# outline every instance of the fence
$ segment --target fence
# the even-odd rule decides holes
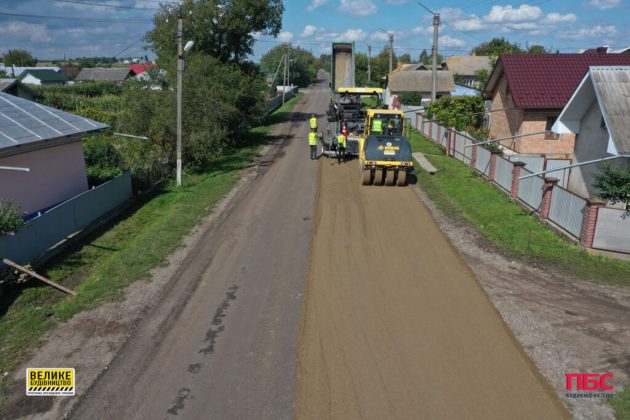
[[[587,200],[563,188],[566,183],[564,171],[549,172],[547,179],[537,176],[524,179],[518,179],[522,176],[543,171],[545,164],[545,157],[513,156],[507,159],[491,152],[482,146],[465,147],[476,142],[470,136],[442,126],[428,119],[419,111],[411,119],[418,131],[434,142],[439,144],[447,149],[447,155],[457,159],[472,167],[521,203],[539,213],[542,218],[548,220],[587,247],[626,253],[630,253],[630,212],[602,207],[602,203]],[[567,161],[562,162],[547,160],[547,169],[566,166]]]
[[[267,109],[266,113],[269,114],[281,107],[283,102],[283,98],[282,94],[272,99],[267,102]],[[290,91],[285,93],[284,100],[287,101],[297,95],[298,88],[294,88]]]
[[[132,186],[131,175],[128,171],[124,174],[91,190],[85,192],[51,209],[32,220],[12,235],[0,236],[0,256],[24,264],[36,259],[54,245],[88,226],[112,210],[129,200],[132,196]]]

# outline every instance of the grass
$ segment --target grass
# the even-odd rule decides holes
[[[609,402],[615,410],[617,420],[630,420],[630,387],[626,387],[623,391],[616,394]]]
[[[275,124],[285,120],[301,96],[297,96],[267,118],[265,125],[252,129],[249,136],[251,145],[234,151],[215,160],[207,172],[198,174],[186,173],[183,180],[183,188],[177,188],[174,182],[169,182],[163,189],[132,208],[114,225],[94,234],[92,240],[40,269],[43,274],[55,281],[74,288],[79,293],[77,297],[66,296],[53,289],[31,281],[27,285],[14,287],[0,301],[0,373],[13,371],[40,343],[40,336],[58,321],[63,322],[79,312],[93,308],[105,302],[122,298],[124,288],[135,281],[148,278],[149,271],[164,262],[167,256],[180,246],[182,239],[200,219],[210,213],[216,203],[229,192],[239,178],[241,170],[250,165]],[[3,404],[3,395],[10,382],[2,378],[0,385],[0,408]]]
[[[535,264],[541,264],[584,280],[600,283],[622,286],[630,286],[630,262],[590,254],[580,247],[570,243],[537,220],[526,210],[511,200],[503,193],[456,159],[447,157],[439,146],[428,140],[414,130],[410,138],[414,151],[423,152],[439,172],[432,176],[419,168],[418,172],[418,184],[447,216],[453,219],[462,217],[469,221],[481,234],[498,247],[512,255],[524,258]]]

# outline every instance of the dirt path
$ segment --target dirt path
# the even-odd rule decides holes
[[[527,419],[567,418],[568,414],[549,385],[542,378],[518,345],[460,255],[454,250],[412,189],[362,187],[356,160],[342,166],[325,159],[320,162],[320,184],[301,337],[296,406],[299,419],[469,418],[490,419],[520,418]]]

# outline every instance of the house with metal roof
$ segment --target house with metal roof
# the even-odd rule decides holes
[[[14,170],[0,169],[0,198],[7,199],[19,205],[24,214],[30,214],[51,207],[89,189],[81,139],[86,133],[100,130],[108,127],[107,125],[4,93],[0,92],[0,167],[13,168]]]
[[[393,72],[389,75],[387,87],[391,96],[398,95],[408,92],[416,92],[421,94],[424,99],[431,99],[432,83],[432,72],[425,70],[403,70]],[[437,97],[446,96],[450,95],[455,88],[452,73],[447,71],[437,71]]]
[[[501,138],[520,135],[518,139],[501,141],[502,145],[522,154],[541,156],[554,159],[571,159],[575,148],[575,135],[570,133],[558,134],[551,132],[554,123],[591,66],[617,66],[630,65],[630,55],[626,54],[505,54],[500,56],[490,76],[484,92],[484,97],[492,103],[489,115],[490,138]]]
[[[74,80],[75,82],[94,81],[108,81],[116,83],[121,83],[125,80],[135,75],[134,69],[128,68],[84,68],[79,73]]]
[[[607,67],[591,67],[563,109],[553,127],[554,132],[576,135],[572,164],[609,159],[611,164],[630,168],[630,66],[611,66]],[[598,162],[572,168],[569,178],[569,189],[585,197],[591,197],[597,194],[593,186],[594,176],[598,171]]]
[[[449,56],[442,64],[442,69],[450,71],[454,76],[456,84],[462,85],[467,87],[481,89],[477,85],[477,72],[484,70],[491,71],[492,69],[491,58],[487,56]]]
[[[62,85],[67,83],[68,79],[66,75],[61,72],[56,71],[48,69],[30,69],[24,71],[19,77],[20,81],[25,84],[36,85]]]

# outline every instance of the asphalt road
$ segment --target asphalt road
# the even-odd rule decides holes
[[[455,251],[412,188],[363,186],[357,160],[341,165],[324,158],[320,163],[320,180],[300,347],[299,378],[296,403],[298,419],[555,419],[568,417],[566,410],[517,343],[461,256]]]
[[[181,418],[196,419],[292,419],[296,379],[296,359],[301,307],[308,266],[317,171],[317,163],[309,159],[307,134],[309,113],[325,111],[329,97],[327,82],[321,82],[294,109],[293,121],[281,125],[273,133],[283,139],[271,149],[258,177],[240,191],[229,208],[204,236],[194,253],[189,255],[172,281],[179,284],[141,324],[121,352],[72,413],[72,418],[89,419],[101,418],[142,419]]]

